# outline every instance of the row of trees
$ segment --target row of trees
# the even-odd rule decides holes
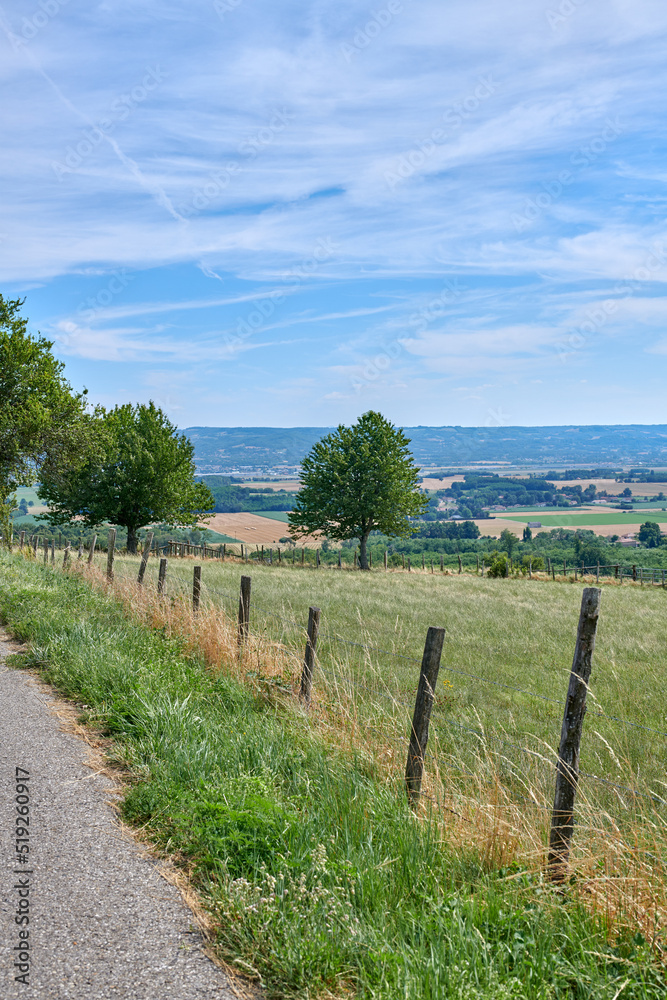
[[[53,357],[51,341],[27,333],[27,320],[20,315],[23,300],[5,300],[0,294],[0,515],[5,545],[11,537],[11,515],[16,506],[15,489],[40,481],[40,495],[50,509],[45,520],[55,525],[78,518],[83,526],[95,526],[107,521],[127,529],[128,551],[136,552],[138,528],[155,522],[194,527],[214,505],[209,488],[195,480],[194,447],[154,404],[118,406],[110,410],[88,406],[86,389],[77,394],[64,377],[64,365]]]
[[[139,528],[149,524],[196,525],[209,516],[216,502],[207,485],[195,478],[194,447],[154,404],[124,405],[108,410],[87,405],[86,390],[76,393],[64,378],[64,365],[53,357],[51,341],[27,333],[27,320],[20,315],[23,300],[6,300],[0,295],[0,513],[5,543],[11,536],[10,517],[16,505],[15,488],[40,482],[39,495],[49,507],[45,519],[53,526],[76,519],[84,526],[92,527],[108,522],[126,529],[128,551],[136,552]],[[288,520],[293,538],[319,532],[332,539],[359,538],[361,568],[368,569],[367,543],[370,533],[377,530],[393,537],[407,537],[416,529],[411,519],[421,514],[428,504],[405,435],[377,412],[369,411],[351,427],[342,426],[316,443],[303,462],[302,486]]]

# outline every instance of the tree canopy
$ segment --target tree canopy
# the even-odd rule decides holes
[[[194,447],[185,435],[181,435],[160,409],[151,401],[148,405],[126,404],[99,414],[95,422],[97,448],[75,469],[69,468],[64,475],[50,469],[42,480],[40,495],[50,507],[47,519],[53,524],[78,516],[89,527],[106,521],[127,528],[129,552],[136,552],[138,529],[152,523],[164,523],[174,526],[196,525],[215,504],[207,486],[195,480]]]
[[[409,440],[378,412],[368,411],[351,427],[340,426],[317,442],[302,463],[302,486],[289,517],[290,532],[294,538],[320,531],[337,540],[360,538],[360,566],[368,570],[367,543],[371,531],[377,530],[394,537],[408,537],[415,529],[409,518],[422,514],[429,501],[419,488],[419,475],[408,446]]]
[[[7,545],[10,537],[9,520],[14,505],[13,496],[16,487],[32,485],[40,475],[46,464],[65,466],[84,449],[86,432],[85,407],[86,390],[76,394],[63,376],[64,364],[56,360],[51,351],[54,344],[39,335],[33,336],[27,332],[28,320],[19,314],[25,300],[9,300],[0,295],[0,518],[4,540]]]
[[[658,523],[647,521],[641,525],[638,534],[639,541],[646,545],[649,548],[654,548],[660,546],[662,542],[661,530]]]

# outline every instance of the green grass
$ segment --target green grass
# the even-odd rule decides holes
[[[251,626],[255,633],[301,654],[310,605],[322,609],[318,684],[348,692],[369,725],[390,725],[399,741],[408,733],[426,632],[430,624],[447,628],[438,697],[434,711],[434,742],[444,759],[465,759],[471,767],[479,751],[481,732],[485,747],[496,746],[516,769],[530,759],[522,750],[537,751],[551,760],[557,747],[574,648],[582,591],[582,584],[422,573],[368,573],[208,561],[202,567],[202,598],[236,616],[241,573],[252,575]],[[667,762],[667,710],[663,691],[667,664],[667,590],[628,585],[604,587],[581,764],[583,770],[613,782],[638,782],[644,791],[662,796]],[[170,559],[166,592],[173,596],[190,593],[193,560]],[[584,785],[591,800],[624,816],[615,791],[591,778]],[[552,781],[552,767],[540,763],[533,778],[548,796]],[[117,574],[135,578],[137,559],[118,559]],[[148,569],[147,586],[154,586],[156,563]]]
[[[252,513],[258,516],[276,520],[287,524],[289,521],[289,512],[283,511],[253,511]]]
[[[270,998],[352,996],[370,1000],[609,1000],[656,1000],[664,995],[664,976],[651,965],[648,947],[639,933],[619,936],[598,917],[588,914],[570,893],[554,897],[538,875],[516,864],[508,872],[483,863],[473,846],[448,847],[435,818],[414,819],[403,796],[371,762],[325,745],[303,714],[276,706],[226,677],[212,675],[197,658],[187,658],[179,642],[130,619],[111,595],[95,591],[75,576],[2,554],[0,558],[0,612],[15,634],[32,645],[20,664],[39,668],[45,679],[86,707],[84,714],[114,740],[112,754],[136,776],[123,805],[124,816],[186,866],[215,923],[219,953],[242,969],[258,970]],[[449,618],[454,587],[439,591]],[[373,578],[356,584],[358,597],[376,586]],[[474,607],[481,614],[490,591]],[[466,615],[469,630],[476,616]]]

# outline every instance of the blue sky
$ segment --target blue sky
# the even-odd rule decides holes
[[[667,422],[664,381],[667,365],[667,60],[667,6],[663,0],[440,0],[277,2],[246,0],[84,3],[79,0],[16,0],[0,4],[2,102],[0,292],[24,296],[32,327],[54,340],[71,382],[102,404],[153,399],[180,425],[333,425],[373,407],[398,424],[470,425]]]

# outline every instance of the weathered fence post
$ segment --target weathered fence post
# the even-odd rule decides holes
[[[150,531],[147,535],[140,565],[138,573],[137,582],[140,587],[143,583],[144,576],[152,545],[154,534]]]
[[[201,588],[201,565],[195,565],[193,569],[193,581],[192,604],[193,614],[199,612]]]
[[[114,558],[115,552],[116,530],[110,527],[108,534],[107,570],[107,578],[109,581],[113,580],[114,572]]]
[[[168,561],[166,557],[162,557],[160,560],[158,577],[157,590],[158,595],[164,594]]]
[[[93,563],[96,544],[97,539],[97,535],[94,534],[91,541],[89,553],[87,562],[89,566]]]
[[[420,795],[424,766],[424,761],[428,740],[430,720],[440,665],[445,632],[444,628],[429,627],[422,660],[420,677],[415,706],[405,776],[408,798],[411,805],[415,806]]]
[[[529,575],[529,579],[532,579],[532,559],[529,559],[529,565],[528,569]]]
[[[402,553],[402,567],[404,571],[405,569],[405,555],[406,554]]]
[[[25,537],[26,533],[25,530],[21,530],[19,540],[19,549],[22,550],[24,546]]]
[[[552,562],[551,567],[552,580],[555,582],[556,577],[555,576],[555,564],[556,563]]]
[[[565,578],[567,575],[567,567],[566,560],[564,560],[563,567],[563,574]]]
[[[43,559],[44,561],[44,565],[48,565],[49,545],[48,539],[44,536],[43,543],[44,551],[44,555]]]
[[[62,533],[60,530],[58,533],[58,550],[62,549]]]
[[[562,882],[565,877],[574,825],[573,812],[579,774],[580,743],[585,712],[588,683],[590,677],[600,606],[601,589],[597,588],[584,588],[574,658],[570,676],[562,726],[556,777],[556,784],[549,843],[548,868],[549,879]]]
[[[425,554],[426,553],[422,552],[422,570],[425,571]]]
[[[54,565],[55,563],[55,537],[53,537],[51,541],[51,564]]]
[[[247,640],[249,636],[250,606],[251,584],[251,577],[242,575],[241,580],[238,619],[238,644],[240,648]]]
[[[384,571],[387,572],[388,567],[387,554],[387,550],[384,550]]]
[[[340,548],[338,551],[338,568],[342,570],[342,551]]]
[[[64,550],[63,561],[63,569],[67,568],[69,564],[70,546],[68,543]]]
[[[320,618],[321,611],[318,607],[311,606],[309,609],[309,615],[307,639],[302,672],[300,691],[300,698],[308,708],[311,702],[312,686],[312,679],[319,628]]]
[[[600,564],[598,561],[597,565],[596,576],[596,583],[599,583],[600,571]]]
[[[316,568],[320,568],[320,551],[318,547],[316,550]]]
[[[458,571],[460,575],[462,572],[462,558],[460,554],[458,556],[458,560],[459,569]]]
[[[37,554],[38,542],[38,536],[36,533],[33,538],[33,545],[32,543],[34,557],[36,558]]]
[[[408,572],[411,572],[411,559],[409,556],[407,561],[408,563]]]
[[[441,554],[440,561],[440,568],[441,572],[444,572],[444,554]]]

